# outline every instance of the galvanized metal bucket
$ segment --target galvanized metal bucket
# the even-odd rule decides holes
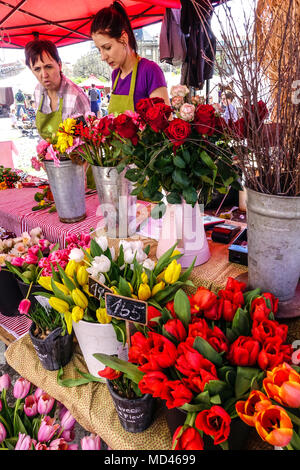
[[[92,166],[92,169],[98,196],[101,207],[101,212],[105,219],[107,236],[111,238],[127,238],[135,234],[136,230],[136,205],[137,197],[130,195],[133,189],[131,182],[125,178],[126,168],[120,175],[115,167],[108,167]]]
[[[86,217],[85,194],[85,175],[84,166],[73,163],[70,159],[65,161],[60,161],[60,166],[56,167],[53,161],[45,161],[45,168],[50,186],[53,196],[60,221],[64,223],[74,223],[82,220]]]
[[[300,274],[300,197],[277,196],[260,193],[247,188],[247,228],[248,250],[248,283],[250,288],[261,288],[263,292],[271,292],[282,302],[291,299],[295,294]]]

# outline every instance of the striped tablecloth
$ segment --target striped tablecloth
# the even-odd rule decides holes
[[[86,195],[86,211],[87,217],[83,221],[72,224],[65,224],[60,222],[57,212],[49,213],[47,209],[39,211],[32,211],[32,207],[36,205],[34,198],[37,188],[23,188],[21,189],[11,189],[0,191],[0,226],[8,230],[15,232],[18,237],[22,232],[31,230],[36,227],[41,227],[44,238],[53,243],[59,242],[62,249],[65,245],[66,237],[72,234],[89,233],[91,229],[100,229],[104,227],[104,218],[101,211],[97,194]],[[24,317],[6,317],[0,313],[0,327],[4,328],[9,333],[18,338],[28,331],[30,324],[29,320]],[[139,200],[137,207],[137,221],[140,222],[147,217],[147,209],[150,204]]]

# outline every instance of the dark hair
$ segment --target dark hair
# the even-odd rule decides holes
[[[37,60],[42,58],[42,53],[45,52],[54,59],[57,63],[61,63],[61,60],[59,56],[58,51],[54,43],[50,41],[46,40],[41,40],[35,39],[26,44],[25,49],[25,62],[28,67],[35,64]]]
[[[106,7],[98,11],[94,17],[93,21],[92,21],[90,33],[91,35],[96,33],[107,34],[112,38],[119,39],[124,31],[128,34],[129,42],[129,46],[137,53],[137,43],[131,26],[130,21],[124,8],[122,4],[118,1],[114,1],[109,7]]]
[[[226,92],[224,93],[226,98],[227,99],[233,101],[234,99],[234,94],[231,92]]]

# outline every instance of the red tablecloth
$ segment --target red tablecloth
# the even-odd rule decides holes
[[[31,320],[26,317],[23,315],[12,317],[5,316],[0,313],[0,326],[3,328],[17,339],[21,337],[23,335],[27,333],[31,325]]]
[[[45,238],[54,243],[59,242],[62,249],[65,245],[66,237],[71,234],[75,234],[84,232],[88,232],[92,229],[100,229],[104,227],[104,219],[102,215],[97,194],[90,195],[86,196],[86,211],[87,217],[83,221],[72,224],[67,224],[60,222],[57,213],[49,213],[47,209],[36,211],[32,211],[32,207],[36,205],[34,194],[39,190],[36,188],[24,188],[20,189],[12,189],[0,191],[0,226],[12,231],[18,236],[25,231],[29,231],[36,227],[40,227]],[[137,211],[137,219],[139,219],[139,214],[149,203],[139,201]],[[141,219],[146,218],[142,216]]]

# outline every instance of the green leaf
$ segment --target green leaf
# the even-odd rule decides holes
[[[79,372],[82,376],[81,378],[73,379],[62,379],[63,373],[63,369],[62,367],[58,370],[57,377],[57,384],[63,387],[73,387],[87,384],[91,382],[104,382],[102,381],[104,380],[99,377],[91,376],[93,375],[84,374],[81,372],[76,368],[77,372]]]
[[[207,405],[202,403],[196,404],[191,404],[187,403],[179,407],[178,408],[178,409],[183,410],[189,412],[196,412],[201,411],[205,409],[207,409]]]
[[[92,355],[105,365],[117,371],[123,372],[129,379],[138,384],[145,374],[138,370],[137,365],[128,362],[113,356],[106,355],[106,354],[97,353]]]
[[[170,204],[181,204],[182,201],[181,198],[180,194],[178,192],[172,191],[167,196],[167,202]]]
[[[238,336],[247,336],[249,335],[251,330],[250,325],[250,320],[248,312],[240,308],[238,308],[234,316],[232,324],[232,329],[238,333]]]
[[[120,277],[118,287],[120,294],[120,295],[131,298],[131,291],[128,282],[122,277]]]
[[[66,296],[56,285],[52,277],[51,279],[51,285],[54,295],[55,296],[62,300],[63,300],[69,304],[71,306],[75,304],[70,296]]]
[[[53,297],[53,295],[54,294],[45,292],[39,291],[41,292],[37,291],[39,292],[33,292],[32,295],[36,296],[40,296],[50,299],[48,298]]]
[[[92,257],[93,258],[97,256],[101,256],[103,254],[103,250],[102,249],[94,239],[91,239],[90,246],[90,253]]]
[[[188,330],[190,322],[191,322],[191,309],[189,299],[186,293],[181,289],[179,289],[176,293],[174,297],[174,309],[177,316],[181,321],[187,330]]]
[[[253,300],[256,298],[261,296],[261,289],[259,288],[252,290],[244,293],[244,299],[246,306],[250,307]]]
[[[24,283],[29,284],[31,284],[29,283],[27,278],[23,276],[22,272],[16,267],[11,264],[10,262],[6,261],[5,262],[5,263],[10,272],[11,272],[21,279]]]
[[[184,188],[190,186],[190,179],[186,173],[180,169],[176,168],[172,174],[172,177],[173,181],[181,187]]]
[[[173,160],[175,166],[179,168],[183,168],[182,169],[186,167],[186,163],[182,158],[177,155],[176,155]]]
[[[293,430],[293,434],[292,439],[291,438],[290,444],[293,448],[295,450],[300,450],[300,439],[299,435],[294,431],[296,430]]]
[[[20,431],[20,433],[23,433],[27,435],[28,433],[25,426],[24,425],[18,413],[16,413],[14,419],[14,434],[17,435],[18,435]]]
[[[182,282],[183,282],[187,281],[190,276],[195,264],[197,257],[195,257],[192,263],[180,276],[178,280]]]
[[[223,362],[222,357],[204,338],[197,336],[199,337],[196,337],[193,344],[193,348],[195,349],[207,359],[209,360],[218,367],[222,367],[221,366]]]
[[[183,198],[185,199],[186,203],[191,205],[193,206],[197,203],[198,199],[198,195],[197,192],[193,186],[188,187],[190,188],[185,188],[183,191]]]
[[[156,276],[162,272],[166,265],[167,266],[169,264],[170,258],[173,252],[177,245],[177,242],[170,248],[159,258],[153,271]]]
[[[256,376],[258,376],[261,371],[260,369],[255,368],[238,366],[237,369],[237,374],[235,384],[235,394],[237,398],[241,397],[250,390],[252,381]]]
[[[151,217],[154,219],[160,219],[165,214],[166,210],[166,205],[163,203],[159,203],[152,209],[151,213]]]
[[[66,274],[62,267],[57,263],[57,265],[61,278],[64,282],[65,286],[71,291],[76,288],[76,286]]]

